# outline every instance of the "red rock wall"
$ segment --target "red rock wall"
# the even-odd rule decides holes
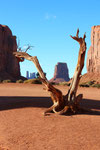
[[[0,25],[0,77],[1,81],[3,79],[13,79],[20,76],[20,68],[19,64],[17,60],[13,55],[13,52],[17,51],[17,49],[16,36],[13,36],[11,30],[7,27],[9,26]]]
[[[100,73],[100,25],[98,26],[94,26],[92,27],[91,36],[91,44],[90,48],[88,52],[87,59],[87,72],[90,73]]]

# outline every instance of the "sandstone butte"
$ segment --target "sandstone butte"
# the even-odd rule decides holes
[[[91,36],[91,45],[89,51],[88,49],[87,62],[87,72],[90,73],[100,73],[100,25],[98,26],[94,26],[92,27]]]
[[[69,71],[66,63],[64,63],[58,62],[56,66],[55,64],[54,77],[49,81],[51,82],[55,82],[56,83],[69,81]]]
[[[87,65],[86,63],[87,67],[87,73],[84,75],[83,76],[81,80],[81,82],[89,81],[94,80],[98,83],[100,83],[100,25],[96,26],[93,26],[91,32],[91,45],[88,51],[87,56]]]
[[[10,79],[11,80],[16,80],[22,78],[20,72],[20,68],[19,63],[15,57],[13,56],[13,52],[16,52],[17,51],[17,47],[16,36],[13,36],[11,31],[8,26],[4,25],[0,25],[0,80]]]

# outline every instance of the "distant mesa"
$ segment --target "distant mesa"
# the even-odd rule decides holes
[[[26,71],[26,78],[28,79],[32,79],[36,78],[36,73],[35,72],[31,73],[28,72],[30,71]]]
[[[54,76],[50,81],[51,82],[55,82],[56,83],[68,81],[70,80],[69,77],[69,71],[66,63],[58,62],[56,66],[55,65]]]
[[[13,52],[16,52],[17,50],[16,36],[13,36],[11,31],[8,26],[4,25],[0,25],[0,80],[4,80],[9,79],[11,80],[24,79],[24,77],[21,77],[20,71],[20,67],[18,62],[16,58],[15,57],[14,55],[13,57]]]

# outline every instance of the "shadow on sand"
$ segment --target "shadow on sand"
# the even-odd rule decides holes
[[[47,108],[51,106],[52,104],[51,98],[49,97],[31,97],[25,96],[27,97],[23,97],[15,96],[17,97],[5,96],[0,96],[0,111],[12,109],[22,108],[29,107],[36,107]],[[89,111],[84,112],[84,114],[93,115],[100,115],[100,102],[99,100],[87,99],[83,99],[81,102],[81,106],[88,109],[92,109],[94,111],[90,112],[92,111],[88,112]]]

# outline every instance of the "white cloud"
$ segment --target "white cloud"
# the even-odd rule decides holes
[[[50,20],[58,18],[55,16],[57,15],[54,15],[46,13],[45,16],[45,20]]]
[[[56,15],[54,15],[53,18],[56,19]]]

